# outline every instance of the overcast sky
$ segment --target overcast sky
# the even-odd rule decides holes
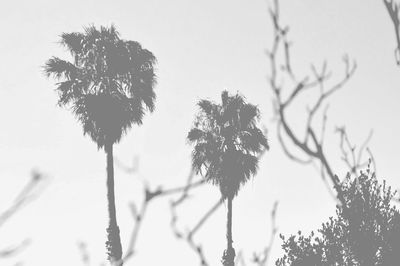
[[[38,169],[48,177],[48,185],[40,198],[21,212],[1,230],[0,248],[17,243],[25,237],[33,238],[32,245],[17,258],[27,265],[80,265],[77,241],[86,241],[94,266],[105,260],[105,230],[107,221],[105,156],[89,138],[83,136],[82,129],[69,110],[58,108],[54,82],[44,76],[41,68],[52,55],[70,60],[68,52],[58,44],[60,33],[82,31],[83,26],[115,24],[123,39],[135,40],[154,53],[158,60],[157,69],[158,77],[156,111],[145,118],[143,126],[133,128],[115,148],[114,156],[129,166],[135,156],[139,158],[139,170],[134,174],[127,174],[115,166],[117,213],[124,248],[126,247],[133,223],[128,207],[129,202],[142,200],[141,184],[144,179],[153,187],[160,185],[167,187],[183,184],[190,169],[190,149],[185,139],[196,112],[196,103],[202,98],[217,99],[223,89],[242,93],[250,102],[258,105],[262,112],[262,124],[268,128],[271,150],[262,158],[259,174],[245,187],[234,201],[233,238],[236,251],[242,250],[247,259],[263,249],[268,240],[270,230],[269,213],[275,199],[280,201],[277,217],[279,232],[286,235],[318,228],[334,212],[335,204],[314,168],[296,164],[285,157],[277,140],[267,77],[270,70],[265,51],[272,43],[271,25],[267,10],[270,3],[263,0],[208,0],[196,1],[176,0],[86,1],[23,0],[7,2],[0,11],[0,21],[3,26],[0,42],[0,206],[3,210],[28,179],[32,169]],[[358,67],[354,77],[331,100],[327,133],[327,149],[339,175],[344,176],[345,168],[340,159],[338,136],[334,134],[335,126],[345,125],[353,142],[360,145],[371,129],[375,131],[370,146],[376,160],[379,178],[386,178],[393,187],[400,188],[398,169],[400,144],[399,103],[400,68],[396,66],[394,56],[395,41],[393,27],[381,0],[296,1],[282,0],[281,13],[283,22],[290,25],[290,38],[293,42],[293,63],[299,73],[306,73],[312,63],[320,66],[326,59],[335,77],[340,78],[343,72],[341,58],[345,53],[357,61]],[[137,254],[128,265],[198,265],[198,259],[185,243],[175,239],[169,228],[169,200],[158,200],[150,205],[137,245]],[[196,240],[201,241],[211,265],[218,265],[225,246],[226,209],[224,205],[197,234]],[[199,190],[181,210],[180,226],[190,228],[219,197],[218,188],[208,186]],[[277,237],[273,250],[271,264],[279,257],[281,240]],[[304,107],[290,116],[291,121],[301,121]]]

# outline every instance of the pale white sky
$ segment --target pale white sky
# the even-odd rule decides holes
[[[195,104],[201,98],[217,99],[223,89],[239,91],[262,109],[262,123],[270,129],[271,150],[262,160],[259,173],[242,191],[234,203],[233,237],[236,250],[242,250],[248,260],[253,252],[262,250],[269,237],[269,213],[275,199],[280,201],[277,220],[279,232],[287,235],[298,231],[315,229],[334,212],[334,204],[315,169],[295,164],[284,156],[277,141],[272,115],[271,95],[266,78],[270,66],[263,51],[271,45],[271,24],[267,12],[268,4],[265,0],[171,1],[140,0],[128,1],[79,1],[25,0],[7,2],[0,11],[0,21],[3,27],[0,45],[0,162],[0,207],[4,208],[27,180],[32,168],[42,170],[49,178],[48,186],[41,197],[0,230],[1,238],[0,248],[28,237],[33,239],[32,245],[17,258],[27,265],[80,265],[77,241],[87,241],[92,258],[92,265],[98,265],[105,257],[106,200],[105,179],[105,156],[88,137],[83,137],[81,128],[69,111],[56,106],[57,98],[53,80],[45,79],[40,67],[53,55],[69,59],[69,54],[57,43],[62,32],[80,31],[87,24],[104,25],[115,24],[123,38],[138,41],[158,58],[158,78],[156,111],[145,119],[142,128],[134,127],[115,149],[115,157],[129,165],[135,155],[140,157],[140,170],[134,175],[128,175],[115,168],[117,208],[123,243],[126,247],[133,223],[127,204],[141,199],[140,180],[145,179],[154,187],[159,184],[169,187],[183,183],[189,170],[190,149],[185,140],[196,111]],[[374,136],[370,144],[378,165],[378,176],[386,178],[393,187],[400,187],[397,168],[400,158],[399,94],[400,70],[395,64],[394,53],[395,43],[393,27],[381,0],[298,1],[281,0],[281,19],[291,27],[290,38],[294,41],[293,64],[301,74],[306,72],[312,62],[319,66],[326,58],[334,73],[342,75],[341,56],[346,53],[357,61],[358,68],[353,79],[331,99],[327,136],[327,149],[340,175],[345,172],[339,158],[338,139],[333,133],[335,125],[346,125],[352,140],[359,144],[374,128]],[[151,204],[137,244],[137,255],[127,265],[198,265],[198,259],[185,243],[175,240],[169,228],[169,200],[160,200]],[[196,239],[201,241],[211,265],[218,265],[225,246],[225,206],[202,229]],[[218,188],[207,186],[196,193],[194,198],[183,207],[180,225],[190,227],[218,197]],[[280,239],[277,237],[271,259],[272,264],[280,253]],[[293,112],[289,118],[300,121],[302,112]]]

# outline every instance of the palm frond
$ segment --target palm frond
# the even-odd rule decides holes
[[[132,121],[136,124],[141,125],[143,121],[142,122],[145,112],[145,111],[142,104],[142,100],[140,98],[136,97],[132,98],[134,99],[129,99],[130,105],[130,113],[129,111],[131,121]]]
[[[70,103],[77,97],[79,97],[79,94],[76,93],[76,89],[75,91],[74,88],[76,85],[76,81],[74,80],[69,80],[62,82],[58,85],[57,89],[59,92],[60,97],[58,101],[58,105],[60,106],[64,106],[69,104]]]
[[[239,126],[240,116],[239,117],[239,112],[242,108],[244,104],[244,100],[240,95],[236,95],[234,96],[229,98],[228,100],[228,104],[224,107],[223,112],[223,116],[225,121],[230,121],[231,125],[236,127]]]
[[[225,107],[228,105],[229,101],[229,94],[227,90],[224,90],[221,94],[221,96],[222,106]]]
[[[241,180],[242,182],[240,183],[244,184],[247,180],[249,180],[251,176],[253,176],[257,173],[258,167],[258,161],[259,161],[258,157],[251,154],[246,153],[248,154],[241,153],[240,157],[240,166],[242,170],[243,168],[243,173],[245,178]]]
[[[153,112],[155,109],[155,104],[156,96],[155,92],[152,89],[148,88],[150,89],[146,89],[142,90],[141,97],[142,100],[146,106],[149,111],[149,112]]]
[[[259,110],[257,106],[250,104],[243,104],[240,109],[239,111],[240,123],[242,129],[246,129],[247,127],[255,125],[255,124],[259,118]]]
[[[141,44],[135,41],[125,41],[124,44],[129,54],[131,62],[136,64],[136,59],[142,49]]]
[[[76,78],[78,72],[78,68],[70,62],[62,60],[56,57],[52,57],[52,58],[48,60],[45,64],[44,68],[44,72],[47,76],[48,77],[52,76],[57,79],[66,78],[64,79],[72,80]]]
[[[86,44],[94,44],[95,42],[100,40],[101,35],[100,30],[99,32],[93,24],[86,27],[84,27],[84,31],[85,41]]]
[[[213,112],[216,108],[215,109],[215,104],[208,100],[201,100],[200,102],[199,100],[198,106],[200,107],[201,111],[205,113],[207,115],[211,117],[213,116]]]
[[[153,68],[153,66],[156,62],[156,58],[153,53],[146,49],[140,49],[140,53],[139,53],[137,58],[138,62],[142,71],[145,71],[149,68]]]
[[[154,87],[156,82],[156,78],[154,72],[150,70],[146,72],[137,73],[139,74],[135,77],[131,87],[130,93],[134,96],[132,97],[137,97],[141,99],[144,103],[150,112],[154,112],[154,104],[156,97],[153,87]]]
[[[203,167],[208,167],[207,162],[207,143],[200,143],[196,144],[192,153],[192,166],[196,172],[200,172]]]
[[[200,139],[204,139],[205,135],[205,132],[202,130],[198,128],[192,128],[189,132],[187,138],[190,142],[199,141]]]
[[[60,37],[61,39],[60,43],[64,46],[70,51],[73,56],[78,55],[82,52],[84,37],[85,36],[81,33],[77,32],[74,32],[70,33],[62,33]]]
[[[255,127],[250,127],[240,132],[240,133],[239,137],[244,150],[246,150],[253,153],[257,153],[261,152],[264,148],[268,150],[269,148],[268,141],[266,137],[262,131],[259,128]]]
[[[119,40],[119,34],[114,25],[112,23],[110,27],[101,26],[99,31],[101,38],[107,39],[107,40],[115,42],[118,40]]]

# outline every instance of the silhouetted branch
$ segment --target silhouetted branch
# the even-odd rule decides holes
[[[27,204],[33,201],[39,194],[36,190],[40,189],[39,188],[39,185],[43,178],[43,175],[40,174],[36,172],[33,172],[30,181],[27,183],[16,197],[13,202],[11,206],[0,214],[0,227],[4,225],[4,223],[8,221],[14,214]]]
[[[154,199],[179,193],[183,193],[178,200],[182,200],[183,194],[186,199],[188,194],[189,190],[193,189],[203,184],[204,182],[203,180],[192,182],[193,178],[193,171],[191,171],[188,178],[188,183],[184,186],[179,186],[174,188],[164,189],[160,186],[157,189],[151,190],[145,182],[144,185],[144,198],[141,205],[139,210],[133,202],[129,205],[132,215],[134,219],[134,224],[127,249],[126,248],[125,254],[121,260],[114,263],[114,265],[119,266],[121,265],[131,258],[135,253],[135,248],[138,237],[139,232],[145,216],[149,203],[153,201]],[[124,169],[134,169],[130,168],[124,167]]]
[[[192,238],[193,236],[200,228],[213,213],[222,205],[223,201],[222,197],[221,199],[216,202],[211,208],[210,210],[206,212],[206,213],[198,222],[188,234],[188,238]]]
[[[350,170],[350,174],[357,174],[357,171],[365,167],[369,164],[369,160],[372,159],[372,155],[369,149],[366,148],[373,134],[372,129],[364,142],[358,150],[358,153],[356,153],[356,146],[351,144],[348,137],[345,127],[342,127],[337,127],[335,132],[338,132],[340,136],[340,147],[342,155],[342,159]],[[371,157],[363,162],[362,161],[363,154],[366,149]]]
[[[181,200],[176,203],[178,201],[172,201],[170,205],[171,215],[171,223],[170,221],[171,228],[175,236],[179,239],[184,239],[188,244],[197,254],[200,260],[200,265],[205,266],[209,265],[204,254],[201,244],[196,244],[193,239],[194,234],[201,228],[204,224],[216,211],[223,203],[223,199],[221,198],[200,218],[196,225],[192,229],[187,232],[181,232],[176,225],[178,218],[176,210],[177,206],[184,202]],[[182,199],[182,197],[179,198]]]
[[[138,157],[134,157],[132,162],[132,166],[127,166],[123,163],[117,158],[114,159],[116,166],[117,166],[125,172],[128,173],[134,173],[138,171],[139,165],[139,159]]]
[[[291,152],[286,145],[282,137],[282,131],[281,133],[282,127],[282,126],[281,122],[278,121],[277,125],[278,139],[285,154],[292,160],[299,163],[304,164],[308,164],[312,162],[312,158],[304,159],[298,157]]]
[[[281,25],[279,19],[279,0],[274,0],[274,7],[269,10],[274,28],[274,36],[271,50],[267,52],[270,61],[271,71],[269,78],[269,83],[274,96],[274,104],[275,112],[278,121],[277,125],[278,139],[282,147],[285,154],[291,159],[299,163],[308,164],[315,161],[321,165],[321,175],[325,183],[328,177],[334,188],[337,194],[338,203],[344,202],[339,180],[332,169],[324,150],[324,138],[326,129],[327,117],[327,107],[326,102],[330,96],[342,88],[354,74],[356,69],[356,63],[350,61],[346,55],[343,59],[344,65],[344,76],[329,86],[328,81],[333,76],[327,69],[327,64],[325,61],[319,71],[315,66],[311,66],[311,74],[298,79],[291,64],[290,49],[290,43],[287,37],[290,27]],[[287,111],[294,101],[306,92],[314,89],[318,89],[318,97],[307,110],[307,118],[304,127],[305,132],[302,138],[297,135],[287,117]],[[323,113],[321,133],[318,139],[317,132],[313,124],[314,117],[324,107]],[[288,77],[294,85],[293,88],[286,97],[283,95],[285,90],[278,80],[282,80],[284,77]],[[299,156],[290,150],[284,139],[284,136],[293,143],[294,148],[301,152]],[[280,67],[278,60],[280,50],[282,49],[284,67]]]
[[[187,181],[185,187],[185,188],[182,192],[179,198],[171,202],[173,203],[170,203],[174,206],[181,204],[183,201],[187,199],[189,190],[190,190],[194,176],[196,176],[195,175],[193,168],[188,176]],[[204,180],[202,180],[200,181],[204,183]]]
[[[235,259],[235,266],[246,266],[246,264],[245,260],[243,256],[243,252],[241,251],[239,251]]]
[[[384,3],[391,19],[394,27],[397,44],[397,46],[395,49],[395,57],[397,65],[400,65],[400,28],[399,13],[399,9],[400,5],[394,1],[392,0],[383,0]]]
[[[397,42],[396,47],[394,52],[397,65],[400,65],[400,16],[399,12],[400,8],[400,3],[397,2],[393,0],[383,0],[383,1],[393,24],[395,33],[396,41]],[[376,170],[376,164],[374,159],[369,149],[367,147],[367,151],[370,155],[375,172]],[[400,202],[400,195],[395,198],[396,201]]]
[[[368,153],[370,159],[373,166],[374,173],[376,174],[377,172],[376,162],[374,157],[370,149],[367,147],[366,149]]]
[[[170,223],[171,229],[177,239],[184,239],[192,250],[198,255],[200,261],[200,265],[205,266],[209,265],[204,254],[201,244],[196,244],[193,239],[193,235],[197,232],[210,216],[219,208],[223,201],[221,199],[209,209],[209,211],[201,218],[193,229],[185,233],[179,230],[176,225],[178,218],[177,212],[176,210],[178,206],[188,199],[189,194],[188,193],[191,188],[204,184],[206,180],[202,179],[194,183],[192,183],[194,175],[194,171],[192,170],[188,177],[187,183],[181,194],[177,199],[170,202],[170,208],[171,218]]]
[[[15,198],[12,204],[4,211],[0,215],[0,227],[4,225],[13,216],[25,206],[30,203],[39,196],[40,192],[41,184],[43,183],[44,177],[43,175],[33,170],[32,175],[28,183],[23,187],[19,193]],[[5,248],[0,251],[0,258],[7,258],[15,255],[27,247],[31,243],[31,239],[25,239],[20,243],[16,245]]]
[[[268,260],[270,255],[270,252],[273,246],[274,241],[278,228],[277,230],[276,221],[276,214],[278,205],[278,201],[275,201],[271,213],[271,231],[269,241],[267,245],[261,254],[258,254],[254,253],[253,256],[253,262],[257,264],[259,266],[265,266],[268,264]]]
[[[15,246],[11,246],[7,248],[2,249],[0,252],[0,258],[8,258],[13,256],[20,252],[28,246],[31,242],[31,240],[29,239],[25,239],[25,240]]]
[[[81,259],[83,263],[87,266],[90,266],[90,256],[87,250],[87,244],[84,242],[81,241],[77,243],[79,250],[81,254]]]

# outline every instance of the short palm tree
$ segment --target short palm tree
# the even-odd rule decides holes
[[[256,124],[259,118],[259,111],[257,106],[247,103],[243,97],[238,94],[230,96],[227,91],[223,91],[221,96],[222,100],[222,104],[217,104],[207,100],[201,100],[198,104],[200,111],[195,120],[194,126],[188,134],[188,139],[190,143],[194,144],[194,149],[192,155],[192,160],[193,168],[204,177],[206,181],[218,186],[224,200],[227,200],[228,205],[227,222],[227,248],[224,252],[222,261],[223,265],[234,266],[235,251],[232,245],[232,204],[233,198],[238,194],[239,188],[247,182],[250,178],[256,174],[258,167],[259,156],[264,150],[269,148],[266,137]]]
[[[72,61],[65,61],[56,57],[49,58],[44,67],[45,75],[52,76],[58,81],[56,90],[59,94],[58,105],[70,107],[77,120],[83,125],[83,134],[88,134],[97,145],[99,149],[104,149],[107,160],[107,191],[109,222],[107,230],[108,239],[106,243],[109,261],[116,261],[122,258],[122,250],[119,229],[117,224],[114,191],[113,145],[119,142],[122,136],[135,124],[141,125],[146,110],[153,112],[155,97],[154,88],[156,81],[154,70],[156,59],[150,51],[143,49],[139,43],[134,41],[128,41],[121,39],[114,26],[97,28],[89,25],[83,32],[63,33],[61,37],[61,43],[72,55]]]

